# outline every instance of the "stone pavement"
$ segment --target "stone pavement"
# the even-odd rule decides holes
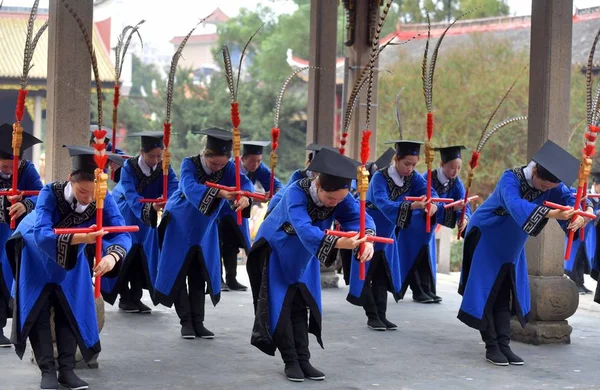
[[[291,383],[284,378],[281,358],[267,356],[249,344],[253,315],[250,292],[224,292],[217,308],[207,307],[206,326],[217,334],[214,340],[184,340],[179,337],[178,319],[173,309],[157,307],[151,315],[126,314],[108,306],[106,326],[102,334],[102,352],[99,359],[100,368],[79,370],[79,374],[90,383],[90,389],[300,389],[568,389],[600,389],[600,305],[593,303],[590,295],[582,297],[579,311],[568,321],[574,328],[571,345],[533,346],[513,342],[513,349],[527,361],[524,367],[495,367],[484,361],[484,348],[477,332],[467,327],[455,318],[461,299],[456,292],[459,275],[438,275],[438,294],[445,298],[441,305],[420,305],[408,300],[396,304],[390,299],[388,311],[390,319],[399,325],[398,331],[376,332],[367,329],[362,309],[345,302],[347,287],[323,291],[324,325],[323,337],[325,349],[321,350],[311,335],[312,363],[327,373],[327,380],[320,382]],[[12,350],[0,350],[0,390],[39,389],[39,370],[29,361],[30,349],[26,353],[26,359],[20,362]],[[240,281],[247,282],[245,270],[240,266]],[[588,289],[596,286],[590,278],[586,283]]]

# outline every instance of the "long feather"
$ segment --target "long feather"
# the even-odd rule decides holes
[[[596,88],[595,96],[594,96],[592,108],[593,115],[592,122],[595,125],[597,125],[599,119],[600,107],[599,100],[600,102],[600,83],[599,83]]]
[[[493,135],[498,131],[506,126],[515,122],[520,121],[527,120],[527,116],[521,116],[509,118],[495,125],[493,128],[483,135],[478,144],[476,150],[478,152],[480,152],[486,143],[491,137]]]
[[[233,74],[232,65],[231,59],[228,47],[224,44],[222,48],[222,52],[224,63],[225,70],[224,68],[227,83],[230,94],[230,99],[232,103],[236,101],[236,97]]]
[[[350,123],[354,108],[360,92],[365,84],[368,78],[369,72],[369,64],[366,64],[361,70],[358,76],[352,89],[347,103],[343,123],[342,132],[347,134]],[[422,34],[418,34],[405,41],[398,43],[392,43],[393,38],[385,44],[380,47],[379,48],[377,56],[378,56],[382,53],[384,49],[391,45],[392,46],[400,46],[408,43],[414,40]]]
[[[46,21],[38,31],[34,37],[30,45],[30,57],[28,63],[29,64],[28,69],[27,75],[25,77],[22,81],[21,87],[24,89],[28,84],[28,76],[29,72],[33,66],[31,62],[33,58],[33,54],[37,45],[37,44],[41,37],[48,27],[48,21]]]
[[[423,87],[423,94],[425,99],[427,111],[430,112],[433,110],[430,104],[428,80],[427,73],[428,75],[428,66],[429,64],[428,59],[428,55],[429,47],[431,36],[431,23],[430,16],[428,11],[426,11],[427,29],[427,37],[425,45],[423,59],[421,69],[421,75]]]
[[[431,59],[431,63],[429,67],[427,76],[428,96],[428,100],[427,104],[428,112],[432,112],[433,98],[433,88],[434,76],[437,58],[439,49],[444,38],[446,34],[453,25],[458,21],[467,15],[478,9],[476,8],[468,11],[461,15],[457,18],[450,24],[446,28],[442,34],[439,38],[433,51]]]
[[[29,70],[30,46],[31,41],[33,36],[33,32],[34,24],[39,2],[39,0],[35,0],[32,6],[28,20],[26,34],[26,38],[24,52],[24,59],[22,75],[21,82],[21,89],[25,89],[27,74]]]
[[[201,24],[208,18],[213,15],[212,14],[200,20],[189,32],[184,38],[177,49],[172,58],[168,78],[167,92],[166,107],[166,113],[165,122],[170,123],[171,115],[171,110],[175,77],[178,62],[182,54],[183,49],[190,37],[197,27]]]
[[[134,35],[137,35],[143,48],[143,42],[139,29],[144,22],[145,24],[145,20],[142,20],[134,26],[126,26],[123,30],[118,39],[118,43],[115,52],[116,52],[115,73],[115,79],[118,83],[121,77],[123,66],[126,56],[127,51],[131,41]]]
[[[587,113],[586,117],[588,126],[589,125],[593,124],[592,97],[593,84],[592,75],[593,62],[596,46],[598,41],[600,37],[600,28],[596,35],[589,53],[586,71],[586,103]]]
[[[526,65],[522,70],[517,77],[513,82],[498,104],[494,110],[486,123],[482,132],[481,139],[485,136],[486,132],[488,129],[491,122],[502,105],[516,84],[523,73],[524,73],[525,69],[527,69],[528,65]]]
[[[84,37],[88,50],[88,52],[91,58],[92,67],[96,86],[97,99],[98,103],[98,128],[101,129],[102,127],[103,112],[102,109],[102,96],[101,83],[98,68],[97,60],[93,46],[91,38],[83,22],[79,16],[66,0],[62,0],[63,3],[68,11],[74,18],[78,26]]]
[[[384,8],[380,17],[372,40],[371,47],[371,53],[370,57],[368,78],[367,99],[366,119],[366,123],[365,128],[369,129],[370,121],[370,114],[372,102],[373,86],[374,73],[375,63],[379,53],[378,48],[379,44],[379,40],[383,26],[392,4],[393,0],[388,0],[384,7]]]
[[[262,28],[264,26],[264,22],[252,35],[246,43],[241,53],[240,59],[239,61],[237,78],[235,88],[234,97],[234,101],[237,101],[237,94],[239,86],[239,82],[242,68],[242,65],[246,50],[253,39],[258,33]]]
[[[282,101],[286,90],[289,84],[294,77],[298,74],[305,70],[310,69],[321,69],[318,67],[307,66],[300,68],[295,71],[286,78],[280,90],[276,103],[274,117],[274,129],[279,127],[280,110],[282,105]]]
[[[396,96],[395,109],[395,113],[398,131],[399,131],[399,139],[402,140],[403,138],[403,127],[401,115],[400,105],[400,101],[401,93],[404,88],[401,88],[397,95]]]

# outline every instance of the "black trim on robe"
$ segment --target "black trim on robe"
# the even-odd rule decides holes
[[[432,268],[429,249],[429,245],[425,244],[419,251],[411,269],[407,273],[408,276],[401,288],[399,295],[402,300],[410,284],[408,280],[412,277],[411,275],[416,271],[415,269],[425,265],[428,271],[428,275],[430,279],[429,282],[432,294],[436,294],[436,286]]]
[[[317,304],[304,283],[297,283],[289,286],[284,299],[279,319],[271,337],[269,328],[268,279],[268,269],[271,250],[269,242],[262,238],[253,245],[248,256],[247,269],[249,275],[255,310],[255,319],[250,343],[266,354],[274,356],[277,348],[273,340],[283,335],[287,323],[290,319],[292,302],[296,293],[300,291],[310,311],[308,332],[316,336],[319,345],[323,348],[321,333],[322,325],[322,318]]]
[[[375,261],[383,262],[384,269],[387,281],[387,291],[391,293],[395,301],[398,302],[401,298],[400,294],[394,291],[391,273],[385,254],[385,250],[379,250],[375,252],[368,270],[365,276],[365,279],[362,292],[359,298],[348,293],[346,300],[350,303],[357,306],[363,306],[366,304],[365,299],[366,299],[365,294],[370,287],[370,283],[375,269]]]
[[[77,258],[78,246],[72,246],[71,242],[75,234],[61,234],[57,236],[57,256],[56,261],[58,265],[62,267],[66,270],[70,270],[74,268],[77,262]]]
[[[328,267],[332,265],[335,261],[337,257],[338,250],[335,246],[340,238],[336,236],[325,234],[317,251],[316,257],[323,266]]]
[[[485,331],[488,327],[488,319],[493,317],[493,308],[500,289],[506,278],[510,278],[511,288],[511,314],[516,315],[523,329],[529,320],[529,313],[523,317],[521,314],[521,308],[515,288],[516,284],[515,269],[514,264],[510,263],[506,263],[501,268],[490,292],[485,306],[482,319],[479,319],[461,310],[460,309],[457,318],[468,326],[481,331]]]
[[[396,224],[398,228],[403,229],[409,226],[412,216],[411,203],[409,202],[402,202],[399,208],[398,215],[396,220]]]
[[[30,213],[35,207],[35,205],[31,199],[27,198],[23,199],[19,202],[21,203],[25,206],[26,210],[24,215],[26,215]]]
[[[523,231],[529,235],[534,237],[538,235],[546,225],[549,222],[546,216],[551,210],[550,208],[543,206],[537,206],[528,218],[522,228]]]
[[[141,219],[143,223],[153,228],[156,228],[158,221],[158,215],[156,211],[153,206],[153,203],[145,203],[143,207],[142,208],[142,212]]]

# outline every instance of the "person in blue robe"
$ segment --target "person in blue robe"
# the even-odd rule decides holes
[[[54,228],[86,228],[96,224],[96,203],[94,199],[94,171],[96,167],[94,160],[94,149],[84,146],[68,146],[74,168],[67,181],[58,181],[45,185],[40,192],[35,210],[24,219],[6,245],[7,254],[15,280],[14,293],[13,339],[18,357],[22,358],[29,338],[38,365],[42,374],[41,389],[57,389],[59,383],[68,388],[87,389],[87,384],[74,373],[76,347],[80,348],[84,360],[89,361],[101,351],[96,312],[92,275],[101,276],[112,270],[119,261],[123,260],[132,243],[128,233],[118,233],[106,234],[102,232],[54,235]],[[104,226],[123,226],[125,222],[112,196],[108,192],[104,201],[103,216]],[[58,358],[55,363],[50,321],[52,307],[53,308]],[[95,245],[97,236],[102,236],[102,259],[94,268]],[[109,159],[120,161],[120,157],[110,154]],[[56,369],[56,362],[58,366],[58,379]]]
[[[320,145],[321,144],[312,143],[306,147],[306,150],[309,151],[308,157],[306,163],[307,168],[303,169],[298,169],[293,172],[288,181],[277,193],[273,195],[269,202],[266,215],[270,213],[280,201],[285,189],[295,182],[304,178],[308,178],[313,179],[316,177],[315,173],[309,170],[308,167],[314,157],[318,154],[320,150],[324,148],[334,152],[339,150],[332,147]]]
[[[237,280],[237,256],[241,247],[247,254],[251,246],[250,241],[249,218],[243,217],[241,227],[237,223],[237,214],[228,204],[221,208],[219,215],[219,236],[223,261],[223,265],[225,270],[225,282],[222,286],[222,290],[246,291],[247,287],[241,284]],[[271,171],[262,161],[263,149],[271,143],[267,141],[242,141],[243,149],[243,153],[241,159],[241,170],[254,185],[258,182],[266,192],[270,192],[270,185]],[[276,193],[282,188],[282,184],[276,177],[274,180],[274,192]]]
[[[368,162],[365,166],[369,174],[369,183],[374,175],[381,168],[389,166],[395,153],[394,148],[389,148],[375,161]],[[352,261],[352,256],[353,252],[349,250],[340,250],[341,265],[337,273],[342,273],[346,285],[350,285],[350,272]],[[359,194],[356,189],[356,181],[353,179],[353,187],[351,192],[355,198],[359,199]]]
[[[310,364],[308,332],[313,333],[322,347],[321,330],[322,307],[321,301],[320,265],[330,266],[336,259],[338,249],[354,249],[364,242],[364,249],[360,261],[369,261],[373,254],[373,244],[358,239],[358,234],[350,238],[342,238],[326,234],[325,230],[330,229],[334,220],[338,221],[344,231],[358,232],[360,224],[359,203],[349,192],[351,180],[355,178],[359,163],[332,151],[323,149],[314,158],[308,169],[319,173],[317,180],[305,178],[290,185],[280,202],[261,224],[254,244],[248,256],[247,268],[252,289],[255,314],[251,343],[265,353],[273,356],[278,348],[285,364],[285,374],[290,381],[302,381],[306,378],[316,380],[324,380],[325,374]],[[375,235],[375,226],[372,219],[366,215],[367,235]]]
[[[486,347],[486,360],[495,365],[523,365],[523,360],[510,349],[511,326],[510,322],[512,315],[516,315],[523,328],[528,320],[531,304],[525,247],[528,237],[538,235],[551,218],[559,220],[563,229],[576,231],[587,222],[579,216],[571,223],[566,223],[574,214],[573,210],[566,211],[554,210],[543,205],[545,200],[573,207],[576,198],[568,186],[576,180],[580,165],[577,159],[551,141],[547,141],[527,166],[506,170],[500,178],[492,194],[472,215],[466,231],[463,255],[463,261],[459,292],[463,296],[458,318],[467,325],[480,331]]]
[[[13,317],[9,306],[13,282],[13,278],[4,247],[12,232],[10,225],[11,219],[15,219],[18,224],[24,216],[30,213],[35,207],[37,196],[21,196],[0,195],[0,299],[0,348],[11,346],[10,340],[4,335],[3,330],[7,323],[7,319]],[[0,190],[4,191],[12,188],[13,170],[13,162],[12,137],[13,129],[12,125],[5,123],[0,126]],[[33,163],[24,159],[19,161],[17,176],[18,180],[17,185],[18,190],[39,190],[43,187],[40,177]],[[25,150],[42,141],[23,131],[23,136],[20,157]],[[15,201],[14,206],[11,201]]]
[[[159,251],[158,232],[157,228],[158,212],[166,205],[166,199],[162,201],[164,179],[162,161],[164,146],[163,140],[164,134],[158,131],[147,131],[129,135],[133,137],[141,137],[141,149],[139,155],[125,161],[120,180],[112,193],[127,224],[139,226],[140,230],[131,234],[132,240],[132,247],[124,261],[119,263],[118,277],[112,279],[105,277],[102,283],[102,293],[105,301],[113,305],[119,294],[119,308],[125,312],[132,313],[150,313],[152,309],[141,301],[144,289],[148,289],[152,298],[158,263]],[[172,194],[177,190],[179,182],[173,169],[169,166],[167,194]],[[149,199],[159,199],[152,203],[140,203],[142,198]]]
[[[592,256],[592,261],[590,273],[591,277],[598,282],[594,296],[594,301],[600,304],[600,247],[597,243],[600,235],[600,228],[598,228],[598,223],[600,223],[600,198],[590,198],[591,203],[597,218],[594,222],[594,231],[591,233],[594,237],[594,242]],[[600,194],[600,172],[593,172],[591,174],[593,182],[590,193],[593,194]]]
[[[374,260],[367,265],[365,281],[360,280],[358,267],[350,267],[350,287],[347,299],[350,303],[362,306],[367,317],[367,325],[371,330],[381,331],[397,329],[397,325],[387,319],[387,291],[391,292],[393,297],[397,302],[402,296],[402,265],[399,258],[403,251],[398,247],[411,245],[413,242],[397,240],[398,231],[403,231],[424,217],[423,210],[429,202],[422,201],[410,202],[404,199],[408,196],[423,196],[426,191],[426,182],[414,169],[419,160],[421,142],[399,140],[390,142],[395,144],[395,153],[392,164],[382,167],[372,178],[367,195],[367,212],[375,222],[380,237],[396,238],[394,244],[376,244]],[[431,205],[432,216],[436,213],[437,205]],[[424,227],[424,221],[420,226]]]
[[[413,293],[413,300],[420,303],[440,303],[443,299],[436,294],[437,256],[435,237],[435,232],[439,224],[452,229],[460,223],[463,205],[462,204],[450,209],[438,208],[435,224],[431,223],[431,231],[428,235],[423,229],[413,227],[410,234],[414,237],[429,237],[426,250],[419,250],[418,257],[415,261],[413,268],[409,273],[409,284]],[[454,200],[463,200],[465,195],[465,187],[461,180],[458,176],[462,167],[462,160],[461,151],[466,148],[461,145],[440,148],[436,148],[440,153],[441,161],[439,167],[432,171],[432,189],[442,198],[450,198]],[[462,232],[466,227],[471,214],[471,208],[467,205],[465,218],[462,225],[457,228]],[[427,171],[421,175],[427,181]]]
[[[573,240],[572,247],[569,259],[565,260],[564,265],[565,274],[575,283],[581,295],[593,293],[593,292],[584,286],[584,275],[592,273],[593,264],[596,251],[596,223],[591,223],[586,225],[584,232],[584,240]],[[592,172],[591,176],[593,182],[591,187],[589,193],[594,195],[600,192],[600,177],[600,173]],[[589,198],[595,213],[600,212],[600,199],[593,197]],[[577,189],[572,187],[572,192],[576,193]],[[565,247],[569,239],[565,238]]]
[[[233,202],[236,210],[243,210],[250,207],[250,199],[244,195],[236,202],[237,191],[230,192],[209,187],[204,183],[210,182],[235,188],[236,180],[235,164],[230,160],[232,147],[232,132],[220,129],[213,128],[199,131],[192,130],[193,133],[207,135],[205,150],[197,156],[186,158],[182,161],[179,188],[169,197],[159,229],[159,240],[162,240],[154,289],[154,300],[170,308],[174,304],[181,323],[181,336],[186,339],[193,339],[197,336],[203,338],[214,338],[214,333],[204,327],[205,292],[209,294],[214,306],[219,302],[221,287],[221,259],[218,232],[218,218],[221,208],[225,206],[226,201]],[[240,171],[241,189],[252,193],[254,188],[251,181]]]

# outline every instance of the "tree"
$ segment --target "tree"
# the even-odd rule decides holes
[[[510,10],[508,5],[501,0],[402,0],[400,3],[400,18],[405,23],[422,23],[426,21],[425,17],[424,10],[428,11],[433,22],[450,21],[463,14],[468,11],[475,10],[469,14],[468,18],[478,18],[508,15]]]

